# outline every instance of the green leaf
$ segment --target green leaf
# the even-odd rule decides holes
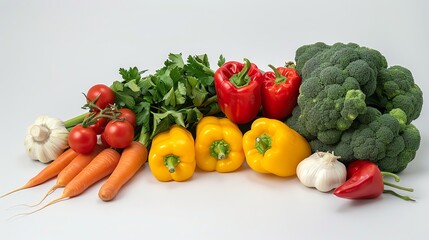
[[[177,67],[176,67],[172,69],[170,69],[169,76],[172,81],[175,82],[183,81],[184,77],[183,70],[182,70]]]
[[[133,79],[129,81],[124,84],[124,86],[128,87],[130,89],[134,92],[138,92],[140,91],[140,87],[137,84],[135,79]]]
[[[185,83],[179,82],[178,81],[178,85],[176,91],[175,89],[175,94],[176,102],[179,106],[179,104],[184,104],[186,100],[186,88],[184,84]]]
[[[125,70],[124,68],[120,68],[119,71],[119,72],[123,79],[124,80],[127,82],[134,79],[135,80],[140,80],[141,76],[139,71],[137,67],[132,67],[134,68],[129,68],[129,70]],[[145,72],[144,70],[142,73]]]
[[[123,91],[123,85],[122,83],[118,81],[114,81],[110,88],[114,91],[116,92],[119,91]]]
[[[175,107],[176,105],[176,97],[175,93],[174,88],[171,88],[169,92],[163,97],[164,103],[165,105]]]
[[[190,56],[188,57],[188,61],[184,68],[188,75],[194,76],[198,78],[202,77],[213,76],[214,74],[213,70],[210,67],[208,63],[208,59],[207,55],[199,55],[201,56],[196,56],[194,57]]]
[[[213,85],[214,81],[214,77],[212,76],[207,76],[205,77],[200,77],[199,79],[202,85],[207,86]]]
[[[174,67],[183,68],[184,64],[184,63],[181,52],[180,54],[174,54],[170,53],[168,57],[168,59],[165,63],[165,66],[172,66],[174,69]]]
[[[217,102],[213,102],[215,103],[212,103],[208,106],[210,107],[208,112],[204,114],[209,115],[214,115],[220,112],[221,111],[219,106]]]
[[[203,116],[203,114],[199,111],[197,107],[193,107],[195,108],[181,110],[185,112],[186,116],[187,128],[189,125],[190,124],[195,124],[199,122]]]
[[[126,106],[128,108],[133,109],[135,105],[135,101],[134,98],[129,95],[125,94],[121,92],[115,92],[115,95],[117,103],[122,107]]]
[[[221,54],[219,57],[219,59],[217,65],[220,67],[224,64],[226,60],[225,61],[225,57]]]
[[[173,116],[168,113],[152,113],[153,117],[153,130],[151,135],[151,139],[159,133],[168,130],[171,126],[171,125],[175,123],[175,120]]]
[[[198,107],[202,105],[208,94],[202,86],[202,90],[201,88],[193,88],[192,91],[192,98],[194,106]]]
[[[141,90],[143,95],[147,95],[145,94],[149,91],[148,90],[156,86],[153,82],[152,83],[151,77],[144,77],[146,78],[142,78],[140,82],[139,80],[138,86],[139,86]]]
[[[159,72],[158,77],[161,85],[162,83],[168,91],[174,86],[174,84],[173,80],[170,76],[170,70],[168,69],[166,69]]]
[[[147,102],[140,102],[138,105],[137,104],[133,110],[136,112],[136,124],[137,126],[141,126],[147,129],[150,129],[150,108],[151,104]]]
[[[196,86],[199,81],[196,77],[190,76],[188,76],[187,79],[187,81],[192,88]]]
[[[185,123],[184,118],[184,114],[180,112],[174,111],[169,111],[169,112],[174,118],[175,123],[181,126],[186,128],[188,126]]]

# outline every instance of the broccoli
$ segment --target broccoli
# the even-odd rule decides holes
[[[406,68],[399,66],[393,66],[382,70],[379,74],[377,83],[378,87],[376,92],[369,101],[380,105],[388,111],[395,108],[401,108],[406,114],[408,119],[408,123],[418,118],[422,108],[422,104],[423,100],[422,96],[422,92],[418,85],[414,83],[414,80],[411,72]]]
[[[330,46],[320,42],[315,44],[305,45],[297,49],[295,58],[297,71],[301,74],[302,80],[297,104],[290,118],[285,121],[288,125],[307,138],[314,151],[333,151],[341,157],[341,161],[347,163],[355,159],[368,159],[378,164],[381,170],[396,172],[402,171],[415,156],[420,144],[420,135],[418,129],[410,123],[418,118],[422,109],[423,99],[422,91],[414,82],[411,72],[406,68],[399,66],[388,67],[386,59],[379,51],[358,45],[354,43],[336,43]]]
[[[376,108],[371,108],[370,113],[371,116],[360,118],[357,121],[373,119],[368,123],[362,123],[356,128],[351,128],[343,133],[339,142],[335,144],[325,144],[317,139],[309,141],[313,151],[334,151],[336,155],[341,156],[340,160],[346,164],[356,159],[368,159],[376,163],[382,170],[396,173],[404,170],[410,161],[412,161],[419,147],[421,138],[418,130],[413,124],[406,124],[406,113],[400,109],[393,109],[388,113],[382,114]]]

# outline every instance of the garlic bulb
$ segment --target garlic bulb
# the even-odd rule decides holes
[[[303,184],[308,187],[314,187],[318,190],[322,192],[327,192],[339,186],[346,181],[347,172],[346,168],[344,164],[338,161],[340,157],[328,152],[316,152],[300,162],[297,167],[297,176],[301,182]]]
[[[25,145],[26,151],[28,155],[31,159],[37,160],[44,163],[47,163],[57,158],[68,146],[68,135],[69,133],[64,124],[60,119],[50,117],[46,116],[39,116],[36,120],[32,125],[28,127],[27,132],[25,139]]]

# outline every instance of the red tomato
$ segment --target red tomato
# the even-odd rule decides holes
[[[96,105],[101,109],[103,109],[114,103],[115,99],[115,95],[113,91],[107,86],[103,84],[96,84],[89,89],[86,96],[87,98],[87,102],[94,101],[96,98],[95,105]],[[98,108],[93,110],[98,111]]]
[[[72,128],[72,129],[69,134],[68,139],[69,144],[72,149],[77,152],[81,154],[85,154],[89,153],[93,150],[97,143],[97,135],[93,129],[89,128],[85,128],[80,124],[79,124]]]
[[[104,118],[98,118],[96,119],[94,124],[89,125],[88,127],[93,129],[96,133],[97,134],[101,134],[104,130],[104,129],[108,122],[108,119],[103,117]],[[93,114],[95,113],[91,113],[86,116],[87,118]]]
[[[130,145],[133,140],[134,136],[134,129],[132,125],[127,121],[111,120],[106,126],[104,131],[102,135],[107,144],[115,148],[125,148]]]
[[[110,148],[110,146],[106,141],[103,134],[101,134],[100,137],[101,145],[105,147],[106,148]]]
[[[119,110],[121,114],[117,117],[119,118],[123,118],[127,121],[134,127],[136,126],[136,114],[131,110],[127,108],[123,108],[119,109]]]

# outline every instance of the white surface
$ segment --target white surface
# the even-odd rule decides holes
[[[429,6],[428,1],[338,1],[242,1],[226,0],[214,2],[192,1],[6,1],[0,0],[0,57],[1,105],[0,144],[1,148],[0,193],[22,185],[45,166],[29,159],[24,152],[23,141],[26,128],[42,113],[66,120],[82,112],[83,92],[96,83],[108,84],[119,78],[118,68],[131,66],[152,70],[159,68],[170,52],[188,55],[207,53],[211,59],[214,67],[218,56],[222,53],[229,60],[242,60],[245,56],[266,71],[268,64],[280,65],[294,58],[295,50],[301,45],[321,41],[331,44],[335,42],[354,42],[377,49],[385,55],[390,65],[399,64],[409,68],[425,94],[429,92],[428,73],[429,32],[427,27]],[[105,203],[97,198],[99,183],[80,196],[52,206],[31,216],[9,220],[14,214],[29,211],[27,207],[12,207],[17,204],[29,204],[37,202],[53,182],[0,199],[0,239],[7,239],[180,239],[379,239],[385,237],[392,239],[427,239],[427,225],[424,219],[429,210],[429,161],[425,158],[428,153],[428,108],[424,105],[423,114],[414,124],[421,130],[422,144],[416,158],[401,175],[401,185],[415,187],[415,192],[410,194],[417,202],[406,202],[389,195],[370,201],[349,201],[303,187],[296,178],[286,179],[255,173],[245,166],[241,171],[230,174],[196,172],[192,180],[184,183],[162,183],[155,180],[147,166],[123,190],[114,202]],[[58,190],[52,198],[61,194]]]

